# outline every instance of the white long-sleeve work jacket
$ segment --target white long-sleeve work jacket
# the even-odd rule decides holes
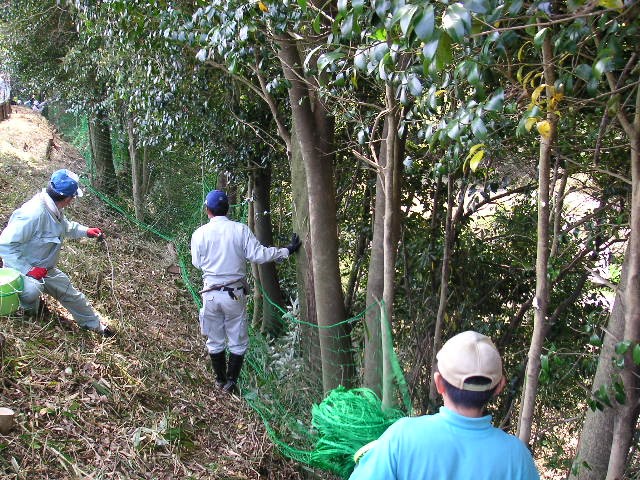
[[[57,209],[44,190],[13,212],[6,227],[0,235],[0,256],[3,260],[4,266],[15,269],[25,274],[34,267],[43,267],[50,270],[56,266],[61,248],[65,238],[75,238],[86,237],[88,228],[76,222],[67,220],[62,212]]]
[[[258,241],[247,225],[238,222],[232,221],[225,216],[217,216],[210,219],[208,223],[198,228],[193,234],[191,240],[191,248],[192,262],[195,267],[202,270],[204,285],[227,285],[245,278],[247,261],[260,264],[272,261],[280,261],[288,258],[289,252],[287,248],[265,247]]]

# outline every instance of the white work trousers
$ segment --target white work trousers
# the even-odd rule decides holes
[[[237,355],[244,355],[249,345],[248,327],[246,315],[247,298],[242,288],[236,288],[233,293],[236,299],[233,299],[227,291],[209,291],[202,294],[203,305],[199,315],[201,334],[207,337],[206,346],[209,353],[214,354],[223,351],[226,345],[230,353]]]
[[[37,312],[39,307],[40,297],[41,293],[46,293],[59,301],[71,314],[80,327],[97,331],[100,329],[100,318],[89,304],[84,294],[78,291],[71,283],[70,278],[59,269],[55,268],[48,271],[47,276],[40,281],[28,276],[23,276],[24,282],[24,290],[19,296],[22,307],[26,310]]]

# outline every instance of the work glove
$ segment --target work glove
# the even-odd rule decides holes
[[[103,235],[102,231],[98,228],[89,228],[87,231],[87,236],[91,238],[99,238],[103,236]]]
[[[33,267],[26,275],[31,277],[37,280],[41,280],[45,277],[46,277],[48,271],[46,268],[42,267]]]
[[[289,252],[290,255],[294,253],[299,249],[301,245],[301,241],[298,235],[299,234],[294,233],[291,238],[290,243],[284,248],[287,248]]]

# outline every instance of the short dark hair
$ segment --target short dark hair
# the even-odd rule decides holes
[[[498,385],[491,389],[483,391],[463,390],[453,386],[441,375],[447,394],[453,403],[460,406],[470,408],[477,408],[482,409],[492,398],[498,386]],[[464,382],[476,385],[483,385],[490,384],[491,380],[484,377],[470,377]]]
[[[61,194],[62,193],[56,192],[50,185],[46,187],[46,192],[51,199],[55,202],[59,202],[69,198],[69,196]]]
[[[220,201],[216,207],[212,209],[208,207],[206,208],[215,216],[226,216],[228,212],[229,208],[229,206],[228,202]]]

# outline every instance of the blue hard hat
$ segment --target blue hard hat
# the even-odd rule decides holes
[[[74,197],[72,196],[82,197],[83,193],[79,186],[79,177],[74,173],[66,169],[62,169],[54,172],[51,177],[50,182],[50,187],[57,193],[61,195]]]

